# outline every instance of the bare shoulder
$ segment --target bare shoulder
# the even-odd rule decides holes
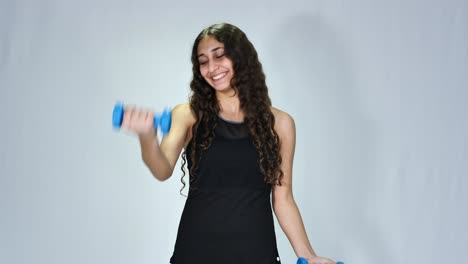
[[[176,105],[171,111],[172,119],[171,129],[169,134],[169,138],[171,138],[177,142],[182,142],[182,146],[186,146],[191,139],[192,135],[192,128],[196,121],[196,118],[189,104],[186,103]]]
[[[172,110],[173,122],[179,122],[185,125],[190,127],[196,122],[196,118],[192,111],[190,106],[189,103],[182,103],[184,104],[179,104],[175,106]]]
[[[271,107],[271,110],[275,118],[275,130],[281,138],[292,134],[295,134],[295,123],[293,117],[288,113],[282,110],[278,109],[274,107]]]

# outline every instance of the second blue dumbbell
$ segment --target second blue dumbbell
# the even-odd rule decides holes
[[[169,132],[171,125],[171,113],[169,109],[168,108],[163,111],[163,112],[159,114],[159,113],[155,114],[154,118],[153,123],[154,128],[156,129],[160,128],[163,134],[164,135],[165,135]],[[124,113],[124,107],[123,103],[119,102],[117,102],[114,107],[113,111],[112,122],[113,127],[117,129],[121,127],[123,119]]]

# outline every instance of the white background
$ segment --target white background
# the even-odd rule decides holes
[[[111,112],[116,99],[158,111],[187,101],[191,76],[190,52],[194,39],[202,29],[214,23],[227,22],[237,25],[246,33],[257,49],[266,74],[273,105],[293,115],[297,128],[297,145],[294,166],[294,192],[312,244],[318,254],[351,264],[398,263],[463,263],[468,242],[467,184],[468,170],[468,4],[465,0],[327,1],[214,1],[86,0],[74,1],[52,0],[0,0],[0,263],[74,264],[91,263],[168,263],[174,246],[178,224],[185,200],[179,193],[181,172],[178,167],[171,179],[162,183],[155,180],[142,162],[137,137],[113,131],[111,125]],[[276,225],[279,252],[284,264],[295,263],[296,257],[283,231]]]

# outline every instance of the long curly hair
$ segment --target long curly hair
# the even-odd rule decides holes
[[[191,146],[186,148],[182,154],[183,163],[181,167],[183,174],[181,180],[182,184],[181,193],[186,184],[184,180],[185,172],[184,168],[187,161],[188,154],[191,161],[189,165],[190,179],[191,184],[196,178],[196,171],[204,153],[210,146],[214,137],[214,128],[216,127],[220,108],[214,89],[208,84],[201,74],[197,55],[198,46],[201,40],[209,36],[215,37],[217,41],[224,43],[224,55],[232,61],[234,74],[231,84],[240,99],[240,107],[244,114],[244,121],[248,127],[250,137],[258,153],[258,163],[265,182],[274,185],[281,185],[281,181],[284,175],[280,167],[282,160],[279,152],[280,148],[280,143],[278,135],[274,129],[275,119],[271,109],[271,100],[269,96],[264,73],[256,51],[244,32],[235,26],[226,23],[212,25],[200,32],[193,45],[191,59],[193,67],[193,78],[190,84],[191,92],[189,103],[197,121],[192,128]]]

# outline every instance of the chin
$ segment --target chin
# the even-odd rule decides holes
[[[232,88],[230,84],[231,83],[223,83],[219,84],[210,84],[211,87],[215,90],[219,92],[225,92],[231,90]]]
[[[224,92],[222,93],[232,91],[233,89],[232,87],[228,85],[229,86],[219,86],[213,87],[215,91],[220,92]]]

